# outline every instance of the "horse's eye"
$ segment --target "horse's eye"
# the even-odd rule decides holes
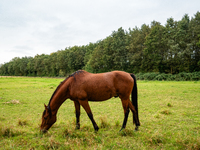
[[[47,117],[44,117],[45,120],[47,120]]]

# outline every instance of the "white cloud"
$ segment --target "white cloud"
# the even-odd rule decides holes
[[[64,0],[43,0],[39,1],[31,0],[23,1],[25,0],[1,0],[0,3],[0,59],[0,63],[9,62],[13,57],[33,56],[44,53],[49,54],[51,53],[69,46],[80,45],[84,45],[103,39],[122,26],[124,29],[133,28],[136,26],[140,27],[143,24],[149,24],[154,20],[160,22],[164,25],[166,22],[167,18],[173,17],[176,20],[180,20],[185,13],[188,13],[191,17],[199,10],[200,2],[199,0],[194,0],[188,1],[184,0],[180,1],[168,0],[154,0],[150,1],[146,0],[86,0],[83,1],[79,0],[68,1]]]

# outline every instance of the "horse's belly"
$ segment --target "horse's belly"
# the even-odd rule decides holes
[[[107,100],[113,97],[114,96],[118,96],[116,92],[114,91],[116,90],[109,89],[103,90],[99,89],[97,90],[92,92],[88,92],[87,94],[89,102],[90,101],[102,101]]]

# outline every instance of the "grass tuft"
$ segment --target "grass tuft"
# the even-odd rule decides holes
[[[121,136],[133,136],[134,135],[134,131],[132,130],[126,129],[124,129],[120,131],[119,134]]]
[[[108,123],[107,118],[105,115],[104,117],[100,117],[101,124],[100,125],[101,128],[106,128],[110,127],[110,123]]]
[[[20,126],[24,126],[28,125],[28,121],[27,120],[23,120],[19,119],[18,122],[19,127]]]
[[[10,100],[12,101],[4,102],[4,104],[20,104],[20,101],[18,100]]]
[[[166,115],[170,115],[172,113],[168,110],[164,110],[159,113]]]
[[[102,137],[101,136],[98,136],[94,137],[94,139],[96,142],[101,144],[102,142]]]
[[[158,145],[166,143],[165,142],[165,138],[163,136],[159,135],[153,135],[149,140],[149,142],[153,145]]]
[[[49,143],[51,143],[49,145],[51,149],[58,149],[60,145],[60,143],[55,140],[53,136],[52,135],[49,139]],[[48,147],[48,149],[49,149],[49,148]]]
[[[3,127],[5,128],[1,128],[0,132],[0,136],[7,137],[13,137],[19,134],[20,133],[18,133],[15,131],[14,131],[13,127]]]
[[[67,129],[65,129],[63,133],[63,137],[67,137],[72,133]]]
[[[159,116],[161,115],[158,114],[154,115],[154,118],[158,118],[157,119],[161,117]]]
[[[120,123],[119,120],[116,120],[115,125],[116,127],[120,127]]]
[[[53,149],[54,150],[55,149],[59,149],[61,145],[60,143],[55,140],[53,136],[51,136],[48,141],[49,142],[47,142],[44,144],[42,144],[42,148],[43,147],[42,149]]]
[[[168,103],[167,105],[168,107],[172,107],[172,104]]]

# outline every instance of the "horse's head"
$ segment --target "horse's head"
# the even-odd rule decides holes
[[[45,109],[42,116],[42,122],[40,128],[40,130],[44,133],[46,133],[51,126],[56,122],[56,115],[52,115],[51,109],[44,104],[45,108]]]

